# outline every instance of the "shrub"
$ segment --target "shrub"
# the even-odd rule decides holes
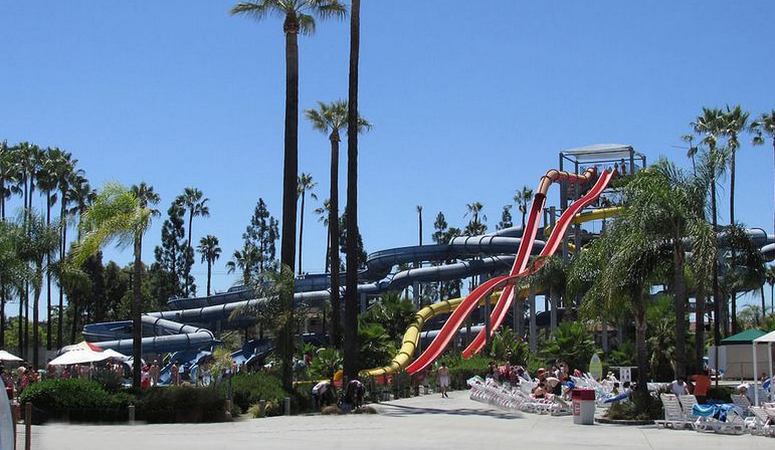
[[[265,405],[264,417],[277,416],[281,414],[280,406],[277,402],[273,401],[267,401]],[[254,418],[258,418],[262,417],[259,403],[255,403],[248,408],[247,413],[250,417]]]
[[[474,376],[484,376],[488,371],[490,359],[480,355],[476,355],[468,359],[464,359],[458,355],[450,355],[443,358],[449,369],[450,375],[450,381],[452,389],[461,389],[466,388],[466,380]]]
[[[226,420],[225,407],[225,398],[220,389],[210,387],[200,388],[189,386],[172,386],[163,388],[153,388],[142,395],[137,405],[137,419],[153,423],[200,422],[217,422]]]
[[[240,408],[243,413],[248,411],[250,406],[257,403],[261,400],[270,401],[280,405],[285,397],[289,397],[282,387],[280,380],[275,376],[264,373],[254,373],[250,374],[241,374],[237,375],[232,378],[232,397],[234,404]],[[267,407],[267,415],[270,415]],[[273,415],[279,414],[279,407],[278,413]]]
[[[648,393],[644,393],[635,391],[631,396],[629,401],[612,404],[606,414],[606,418],[614,420],[654,420],[663,418],[663,407],[661,401],[656,397]]]
[[[131,395],[123,393],[111,394],[96,382],[82,379],[69,379],[65,380],[46,380],[32,384],[24,390],[20,397],[20,403],[32,402],[33,406],[33,421],[39,424],[51,419],[68,419],[74,421],[86,421],[101,422],[124,421],[128,419],[128,405],[134,399]]]

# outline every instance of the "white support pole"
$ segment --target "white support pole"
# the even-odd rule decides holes
[[[754,383],[753,381],[754,397],[754,405],[759,407],[758,390],[758,372],[757,361],[756,342],[754,341],[752,342],[753,356],[753,375]]]
[[[772,342],[767,342],[768,352],[769,371],[770,381],[770,401],[775,400],[775,383],[773,379],[773,371],[772,348]]]

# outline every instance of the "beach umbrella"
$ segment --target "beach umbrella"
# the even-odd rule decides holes
[[[4,350],[0,350],[0,361],[5,362],[21,362],[24,360]]]

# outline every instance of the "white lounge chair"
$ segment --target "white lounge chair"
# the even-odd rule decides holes
[[[770,436],[775,436],[775,423],[770,418],[766,409],[762,407],[756,407],[752,406],[749,409],[751,416],[745,419],[746,429],[752,434]]]
[[[698,404],[697,398],[693,395],[688,394],[679,396],[679,400],[680,404],[684,417],[688,424],[694,427],[694,425],[699,418],[699,416],[694,415],[693,409],[694,405]]]
[[[661,394],[660,398],[662,402],[664,410],[664,420],[656,420],[655,423],[659,428],[661,426],[665,428],[681,429],[685,428],[688,424],[680,405],[679,401],[676,395],[672,394]]]
[[[743,411],[745,416],[749,410],[752,405],[750,401],[746,395],[738,394],[732,394],[731,397],[732,402],[737,406]]]

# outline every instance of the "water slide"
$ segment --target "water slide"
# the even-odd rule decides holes
[[[538,257],[534,262],[529,271],[522,271],[518,276],[526,276],[540,269],[548,258],[555,253],[565,236],[566,231],[581,210],[594,201],[604,191],[615,174],[615,172],[604,171],[599,178],[595,185],[584,195],[573,203],[563,212],[551,234],[549,239]],[[491,336],[498,329],[508,313],[508,309],[516,296],[512,295],[513,286],[508,286],[501,295],[491,315],[490,322],[490,330]],[[469,358],[480,351],[486,343],[487,339],[486,330],[482,330],[462,353],[464,358]]]
[[[486,281],[472,291],[451,314],[439,333],[426,350],[406,368],[408,373],[413,374],[424,369],[439,357],[449,344],[465,320],[481,301],[492,294],[497,289],[503,287],[500,298],[508,299],[512,296],[515,283],[518,275],[525,271],[528,261],[530,248],[537,232],[538,222],[544,206],[548,190],[552,183],[559,181],[565,181],[579,184],[589,182],[595,175],[595,168],[590,168],[581,175],[553,170],[548,171],[541,179],[533,200],[527,222],[515,260],[509,275],[496,277]],[[610,181],[611,173],[605,172],[601,178],[606,184]]]
[[[360,276],[386,276],[382,280],[360,283],[357,291],[362,294],[378,294],[382,292],[400,290],[419,282],[434,282],[460,279],[476,275],[485,275],[502,271],[514,263],[513,248],[521,243],[521,229],[513,228],[489,235],[455,238],[450,244],[406,247],[386,250],[370,255],[366,268]],[[266,300],[254,298],[252,291],[242,288],[208,297],[170,300],[169,305],[177,309],[147,313],[142,316],[143,326],[143,351],[149,353],[160,353],[196,350],[210,346],[216,342],[212,331],[220,323],[225,327],[243,327],[252,323],[252,318],[233,318],[236,311],[259,305]],[[97,343],[102,348],[108,348],[125,353],[132,352],[131,321],[87,324],[82,331],[87,341]],[[328,280],[321,282],[322,276],[314,275],[297,281],[298,287],[293,299],[298,303],[313,304],[327,300],[330,294]],[[420,261],[442,262],[460,258],[471,258],[452,263],[409,269],[390,275],[390,270],[394,265]],[[531,253],[538,253],[545,244],[540,241],[533,241]]]

